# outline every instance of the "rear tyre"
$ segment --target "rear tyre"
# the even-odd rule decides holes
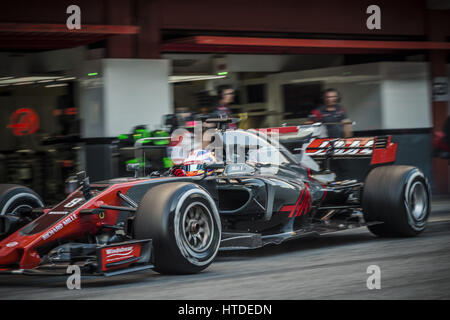
[[[365,182],[362,201],[364,216],[366,222],[383,222],[380,224],[369,225],[368,228],[374,235],[385,237],[405,237],[416,236],[425,229],[427,220],[430,213],[431,194],[429,185],[427,180],[420,170],[411,166],[384,166],[373,169],[367,177]]]
[[[16,214],[23,210],[27,210],[35,208],[43,207],[44,205],[42,200],[35,192],[28,188],[23,186],[12,184],[0,184],[0,215],[4,215],[8,213],[12,214]]]
[[[211,264],[219,249],[221,237],[221,227],[220,218],[215,203],[209,194],[202,188],[195,184],[183,182],[174,182],[153,187],[146,193],[139,204],[133,226],[135,239],[152,239],[153,245],[154,268],[157,272],[167,274],[190,274],[199,272]]]

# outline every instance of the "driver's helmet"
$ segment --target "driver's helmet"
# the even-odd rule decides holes
[[[191,151],[188,156],[185,160],[183,164],[184,169],[186,176],[193,176],[202,175],[205,173],[204,166],[206,164],[216,163],[217,161],[215,157],[212,152],[204,150],[198,150],[196,151]],[[214,170],[210,169],[207,171],[207,175],[212,175],[214,172]]]

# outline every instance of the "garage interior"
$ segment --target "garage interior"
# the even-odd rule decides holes
[[[93,181],[118,176],[121,160],[117,158],[117,137],[143,124],[151,131],[165,128],[164,116],[181,107],[205,114],[213,103],[218,84],[230,84],[237,92],[231,108],[235,116],[241,118],[240,127],[245,129],[301,124],[321,101],[321,92],[328,87],[339,89],[343,104],[354,124],[354,136],[390,134],[401,146],[396,164],[412,164],[421,168],[430,180],[435,194],[449,194],[449,160],[431,156],[433,133],[441,131],[449,112],[447,99],[435,98],[433,87],[434,79],[449,78],[450,5],[445,1],[378,1],[382,12],[381,29],[369,30],[366,25],[368,1],[320,1],[306,4],[298,1],[229,1],[227,5],[201,0],[187,2],[179,0],[78,1],[77,5],[81,8],[81,30],[68,30],[66,26],[68,1],[41,1],[35,4],[20,0],[6,3],[0,13],[0,182],[27,184],[52,202],[64,196],[64,181],[78,171],[85,168]]]

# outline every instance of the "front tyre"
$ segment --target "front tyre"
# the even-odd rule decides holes
[[[187,274],[200,272],[211,264],[219,249],[221,237],[221,229],[220,218],[215,204],[209,193],[197,185],[184,182],[175,182],[156,186],[150,189],[144,196],[139,205],[134,223],[134,235],[136,239],[153,239],[155,270],[160,273],[171,274]]]
[[[425,229],[428,217],[430,213],[431,194],[429,185],[426,178],[420,170],[411,166],[384,166],[373,169],[366,178],[363,195],[363,209],[366,222],[383,222],[380,224],[369,225],[368,227],[371,232],[378,236],[399,237],[405,237],[418,235]]]
[[[44,205],[42,200],[35,192],[28,188],[20,185],[10,184],[0,184],[0,215],[10,214],[15,215],[22,211],[26,211],[35,208],[43,207]]]

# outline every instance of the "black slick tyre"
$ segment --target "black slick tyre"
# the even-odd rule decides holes
[[[134,235],[135,239],[153,239],[153,261],[155,271],[165,274],[190,274],[200,272],[211,264],[219,249],[221,237],[221,222],[215,203],[207,191],[195,184],[184,182],[175,182],[158,185],[152,188],[145,194],[139,204],[133,224]]]
[[[28,188],[20,185],[10,184],[0,184],[0,215],[11,214],[15,214],[21,210],[27,210],[35,208],[43,207],[44,205],[42,200],[35,192]]]
[[[425,229],[428,217],[430,213],[431,194],[429,185],[427,180],[420,170],[412,166],[395,165],[391,166],[384,166],[373,169],[369,174],[366,179],[363,192],[362,203],[365,221],[369,223],[378,222],[382,223],[370,225],[367,227],[372,233],[378,236],[389,237],[405,237],[416,236]]]

